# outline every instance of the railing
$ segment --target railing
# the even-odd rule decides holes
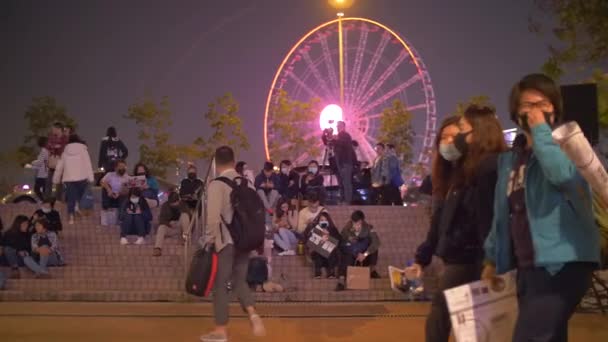
[[[187,278],[191,257],[190,249],[194,241],[198,241],[203,238],[204,238],[206,226],[207,191],[207,186],[212,179],[215,178],[215,166],[214,159],[211,159],[204,179],[202,188],[198,192],[199,200],[190,220],[190,224],[187,230],[188,234],[184,235],[184,279]]]

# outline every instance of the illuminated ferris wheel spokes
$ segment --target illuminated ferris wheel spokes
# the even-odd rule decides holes
[[[358,140],[360,156],[370,161],[375,157],[374,147],[377,142],[382,111],[390,107],[395,100],[400,100],[416,118],[414,128],[416,133],[414,150],[420,162],[428,161],[428,152],[434,138],[436,122],[435,100],[430,78],[424,64],[415,50],[393,31],[378,22],[362,18],[342,18],[344,92],[343,115],[353,139]],[[337,19],[321,25],[308,33],[293,47],[277,71],[268,97],[265,116],[265,138],[267,155],[270,159],[269,142],[283,150],[291,146],[289,142],[277,142],[278,136],[272,130],[273,114],[270,109],[278,90],[284,90],[293,99],[306,102],[313,98],[320,98],[323,107],[340,103],[338,26]],[[321,135],[320,122],[298,123],[305,132],[305,139]],[[305,162],[306,158],[320,158],[320,156],[299,155],[291,159]],[[320,139],[314,143],[321,144]]]

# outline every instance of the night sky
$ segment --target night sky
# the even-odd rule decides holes
[[[25,126],[21,117],[33,97],[49,95],[57,98],[80,123],[79,133],[88,141],[96,162],[99,141],[108,125],[115,125],[132,151],[136,152],[135,125],[121,118],[130,105],[147,93],[157,96],[169,95],[174,115],[174,138],[176,142],[186,142],[207,130],[201,118],[209,101],[229,90],[240,102],[242,115],[252,148],[241,156],[253,166],[260,166],[264,158],[263,137],[263,115],[267,93],[276,69],[292,45],[306,32],[321,23],[335,18],[335,11],[323,0],[122,1],[114,0],[82,1],[48,1],[4,0],[0,5],[0,39],[3,45],[0,66],[0,108],[4,122],[1,127],[0,144],[5,148],[16,146],[22,139]],[[461,1],[359,0],[345,15],[366,17],[379,21],[401,33],[420,53],[432,77],[440,117],[453,110],[457,102],[478,94],[488,94],[496,104],[505,128],[510,128],[506,113],[506,99],[510,86],[524,74],[537,71],[547,57],[546,40],[528,32],[527,19],[532,10],[532,1],[465,0]]]

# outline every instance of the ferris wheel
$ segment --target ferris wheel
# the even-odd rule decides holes
[[[358,144],[357,150],[360,161],[372,161],[376,157],[375,146],[378,142],[380,120],[384,109],[392,106],[394,100],[400,100],[412,114],[411,125],[414,133],[413,142],[413,161],[428,164],[434,139],[437,119],[434,92],[429,74],[420,56],[410,44],[393,30],[378,22],[364,18],[344,17],[324,23],[308,32],[294,45],[278,68],[270,88],[265,110],[264,133],[266,157],[270,160],[274,150],[269,146],[289,147],[291,141],[281,141],[281,136],[274,131],[276,116],[273,110],[280,94],[287,94],[292,99],[305,102],[314,98],[319,99],[322,110],[319,114],[319,120],[292,123],[302,126],[307,138],[320,137],[313,142],[322,148],[321,136],[323,129],[331,127],[335,133],[337,121],[346,121],[347,130]],[[299,165],[311,159],[319,159],[324,156],[303,154],[290,157]]]

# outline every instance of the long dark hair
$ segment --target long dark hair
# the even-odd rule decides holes
[[[460,176],[455,181],[455,185],[468,185],[472,183],[475,178],[480,162],[490,155],[506,151],[507,147],[504,136],[502,127],[496,115],[495,109],[487,106],[470,105],[465,111],[464,118],[471,124],[473,131],[472,140],[468,147],[468,153],[458,162],[462,165]]]
[[[563,117],[563,104],[559,86],[549,77],[543,74],[529,74],[524,77],[517,83],[512,88],[509,99],[509,105],[510,119],[518,125],[519,125],[518,118],[519,112],[520,100],[522,93],[528,90],[534,90],[539,92],[548,98],[554,108],[555,124],[560,123]]]
[[[432,191],[434,197],[439,198],[445,198],[446,195],[450,186],[450,181],[454,168],[453,163],[444,159],[439,153],[439,147],[443,130],[449,126],[456,125],[461,118],[458,116],[451,116],[444,119],[441,124],[435,139],[433,150],[432,171],[431,175]]]
[[[133,171],[133,175],[137,176],[137,172],[140,167],[143,167],[144,169],[145,177],[148,178],[150,177],[150,173],[148,168],[144,163],[140,162],[136,164]]]
[[[27,216],[23,215],[19,215],[15,217],[11,226],[10,231],[15,231],[19,232],[20,231],[20,227],[23,222],[29,222],[30,219]]]

